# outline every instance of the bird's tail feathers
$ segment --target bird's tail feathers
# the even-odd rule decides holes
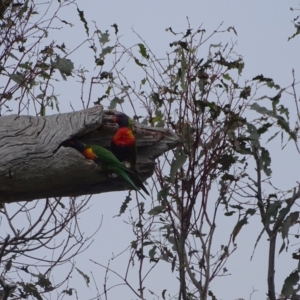
[[[134,188],[142,197],[146,200],[146,199],[143,194],[139,191],[139,189],[138,185],[136,185],[126,172],[123,173],[122,171],[123,175],[122,173],[123,178],[127,180]],[[147,192],[149,195],[148,191]]]

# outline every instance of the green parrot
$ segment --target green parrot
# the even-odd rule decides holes
[[[117,157],[119,161],[124,162],[129,162],[131,171],[132,171],[138,179],[138,174],[135,165],[136,165],[137,153],[136,139],[133,133],[132,119],[125,114],[119,113],[114,116],[114,122],[118,124],[119,128],[113,137],[112,136],[111,145],[112,153]],[[145,187],[141,180],[135,183],[140,188],[148,195],[150,195],[148,191]]]
[[[84,155],[85,158],[92,160],[96,163],[101,165],[101,171],[109,173],[115,173],[129,183],[133,188],[135,190],[145,199],[144,195],[139,191],[139,188],[142,188],[142,183],[138,176],[132,171],[124,166],[117,158],[113,153],[106,149],[100,146],[96,145],[88,145],[84,143],[77,139],[73,139],[68,141],[67,145],[75,149]],[[149,194],[147,190],[147,194]]]

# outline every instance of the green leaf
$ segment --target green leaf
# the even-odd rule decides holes
[[[281,202],[277,201],[272,203],[271,203],[267,209],[266,213],[262,220],[265,225],[270,225],[271,216],[273,219],[277,216],[278,210],[281,206]]]
[[[10,52],[8,55],[14,59],[18,61],[20,60],[14,55],[14,54]]]
[[[193,141],[192,136],[195,131],[195,129],[188,123],[184,123],[182,130],[182,141],[184,145],[185,149],[189,154],[190,152],[191,145]]]
[[[208,294],[211,298],[211,300],[218,300],[216,296],[215,296],[211,290],[210,291],[209,289]],[[241,300],[243,300],[242,298]]]
[[[223,73],[223,78],[226,80],[232,80],[232,79],[228,73],[224,74]]]
[[[140,63],[140,62],[136,57],[134,60],[137,65],[141,67],[147,67],[147,65],[145,64]]]
[[[256,209],[254,209],[250,208],[246,210],[246,216],[248,214],[252,216],[253,215],[256,213]]]
[[[157,215],[161,213],[165,210],[165,207],[163,206],[157,206],[153,208],[147,213],[150,215]]]
[[[244,209],[244,207],[240,205],[229,205],[230,207],[235,209],[242,210]]]
[[[147,59],[149,58],[149,54],[148,56],[147,51],[144,45],[140,43],[138,45],[139,47],[139,51],[142,56],[143,57]]]
[[[257,132],[260,136],[264,133],[267,132],[269,128],[273,126],[273,124],[271,123],[267,123],[263,124],[259,129],[258,127]]]
[[[274,116],[274,113],[266,108],[261,106],[256,103],[253,103],[250,107],[251,110],[255,110],[257,112],[261,114],[270,116]]]
[[[71,76],[72,74],[72,70],[74,69],[74,65],[72,61],[68,59],[64,58],[60,58],[59,56],[57,57],[56,66],[57,68],[60,72],[64,80],[66,80],[66,76]]]
[[[207,102],[206,104],[210,109],[211,118],[215,119],[220,115],[221,111],[221,107],[214,102]]]
[[[109,38],[109,34],[107,29],[105,32],[105,33],[100,32],[102,31],[97,32],[100,34],[99,42],[103,45],[109,42],[110,41]]]
[[[252,260],[254,253],[259,241],[261,238],[265,230],[265,229],[264,227],[258,236],[254,246],[253,252],[251,256],[250,260]]]
[[[19,66],[19,67],[24,69],[27,70],[32,70],[32,63],[28,62],[24,63],[20,63]]]
[[[145,78],[141,80],[140,89],[141,87],[141,86],[146,84],[147,80],[147,78]]]
[[[179,41],[177,42],[180,47],[187,51],[189,50],[188,45],[188,43],[183,41]]]
[[[157,199],[160,200],[158,201],[167,200],[167,197],[169,194],[170,187],[168,185],[164,185],[162,189],[163,190],[160,190],[157,194]]]
[[[297,270],[294,270],[285,280],[282,289],[281,293],[283,296],[288,298],[292,296],[294,293],[295,292],[294,287],[296,285],[298,285],[299,278],[299,274]]]
[[[125,101],[124,100],[123,98],[114,97],[110,102],[110,104],[108,108],[112,110],[114,110],[116,108],[117,104],[121,104]]]
[[[150,95],[150,99],[157,107],[161,107],[163,103],[163,101],[160,97],[159,93],[154,92]]]
[[[167,290],[165,288],[162,292],[162,298],[165,300],[166,298],[165,299],[165,294]]]
[[[170,235],[174,233],[174,227],[173,229],[172,225],[165,225],[159,228],[159,229],[162,233],[163,231],[163,236],[167,239],[168,239]]]
[[[164,127],[164,116],[161,110],[157,109],[155,111],[155,117],[151,120],[153,124],[155,124],[156,127]]]
[[[235,211],[232,211],[224,213],[225,216],[231,216],[235,213],[237,213]]]
[[[176,264],[176,254],[173,258],[172,262],[172,266],[171,268],[172,274],[174,272]],[[171,248],[173,249],[176,247],[174,246]],[[174,251],[176,251],[175,249]]]
[[[273,80],[274,79],[264,77],[262,74],[260,75],[255,76],[252,80],[258,80],[260,82],[272,82]]]
[[[272,194],[274,193],[270,194],[269,193],[267,200],[268,201],[272,199],[272,198],[276,198],[274,199],[278,200],[277,194]]]
[[[236,179],[234,175],[227,173],[226,173],[220,178],[224,181],[232,181],[230,182],[236,181]]]
[[[227,153],[229,154],[224,153],[226,154],[221,155],[219,159],[216,162],[221,166],[217,166],[223,171],[229,171],[229,170],[234,163],[236,163],[237,159],[237,157],[232,155],[232,154]],[[226,173],[222,178],[223,180],[227,180],[234,181],[235,179],[235,177],[233,175],[229,174]]]
[[[281,230],[282,237],[283,239],[288,238],[288,234],[289,230],[297,221],[299,217],[299,211],[296,211],[291,213],[290,212],[289,217],[288,215],[283,223]]]
[[[20,74],[8,74],[9,77],[18,84],[21,85],[24,83],[25,79],[24,75],[19,73]]]
[[[118,26],[115,22],[113,25],[110,26],[112,27],[116,30],[115,31],[116,36],[118,32]]]
[[[172,250],[177,251],[177,242],[179,242],[175,240],[174,236],[169,236],[168,241],[169,243],[173,245],[172,248]]]
[[[142,244],[144,247],[149,245],[153,245],[154,243],[151,241],[145,241],[147,242],[143,242]]]
[[[259,75],[255,77],[251,80],[258,80],[260,82],[266,82],[266,85],[271,88],[273,88],[273,87],[278,90],[279,88],[280,90],[280,86],[274,83],[273,79],[264,77],[263,75]]]
[[[103,48],[101,54],[99,56],[100,59],[104,59],[105,56],[113,51],[114,47],[115,46],[108,46],[105,48]]]
[[[103,96],[97,98],[97,101],[94,102],[94,105],[100,105],[101,101],[102,101],[107,98],[107,95],[103,95]]]
[[[278,132],[277,132],[268,139],[266,143],[270,142],[270,141],[276,137],[280,132],[279,130]]]
[[[22,4],[21,3],[21,8],[19,12],[18,13],[18,18],[21,20],[24,15],[28,10],[29,5],[28,7],[28,5],[29,1],[27,0]],[[29,13],[27,16],[29,17]],[[10,2],[12,2],[11,0]]]
[[[35,285],[27,283],[26,284],[23,282],[19,282],[19,285],[23,287],[24,292],[29,294],[30,295],[31,295],[37,299],[39,300],[43,300],[42,296],[40,294],[37,289]]]
[[[243,61],[240,59],[239,58],[238,69],[238,74],[241,75],[245,65]]]
[[[286,245],[285,241],[284,240],[280,248],[279,253],[280,254],[284,249]]]
[[[245,218],[242,219],[238,221],[234,228],[232,232],[233,244],[235,241],[235,239],[242,228],[242,227],[248,223],[247,220],[246,216]]]
[[[268,150],[263,147],[261,147],[260,164],[261,168],[267,176],[270,176],[272,172],[270,168],[271,162],[271,158]]]
[[[170,180],[173,185],[175,182],[175,177],[178,170],[179,169],[182,167],[186,160],[186,157],[178,147],[176,151],[176,152],[171,164],[170,175]]]
[[[223,45],[220,43],[218,44],[210,44],[209,49],[212,48],[219,48]]]
[[[90,279],[89,276],[88,276],[79,269],[76,267],[75,268],[78,272],[84,279],[86,283],[86,284],[89,288]]]
[[[11,269],[12,265],[12,259],[10,258],[5,265],[5,270],[8,271]]]
[[[247,130],[249,134],[248,138],[251,139],[252,146],[253,145],[257,147],[259,147],[259,135],[256,128],[253,124],[248,123],[246,124],[247,126]]]
[[[64,293],[70,296],[74,295],[73,294],[73,288],[69,288],[68,290],[63,290],[62,293]]]
[[[141,228],[143,227],[143,224],[141,218],[135,225],[136,227]]]
[[[5,68],[4,66],[3,68],[3,66],[0,61],[0,72],[4,71],[6,74],[7,72]]]
[[[288,42],[289,41],[293,38],[299,34],[300,34],[300,25],[296,23],[294,23],[295,29],[296,27],[296,32],[290,37],[288,38]]]
[[[49,288],[53,285],[52,284],[49,279],[42,274],[39,274],[39,279],[37,283],[39,285],[44,288]]]
[[[240,98],[247,99],[251,94],[251,88],[252,87],[248,86],[246,87],[242,90],[240,94]]]
[[[85,18],[84,17],[84,11],[82,11],[77,8],[77,11],[79,15],[81,21],[83,22],[85,30],[86,30],[87,36],[89,36],[89,31],[88,24]]]
[[[156,249],[157,247],[155,244],[151,250],[149,250],[149,254],[150,260],[154,260],[155,258],[154,257],[156,253]]]
[[[102,58],[96,58],[95,61],[96,65],[99,66],[103,66],[104,64],[104,59]]]
[[[131,193],[129,192],[125,199],[120,208],[119,214],[113,217],[120,217],[126,210],[130,201],[132,200],[131,195]]]
[[[290,138],[296,141],[297,139],[297,137],[296,137],[295,133],[290,130],[289,124],[283,117],[279,116],[277,116],[277,124],[285,131],[289,134]]]
[[[141,201],[141,203],[140,201],[138,205],[139,207],[139,211],[141,215],[145,212],[145,203]]]
[[[281,105],[277,107],[277,112],[278,110],[280,114],[284,114],[287,118],[288,120],[289,118],[289,109],[285,107],[282,105]]]

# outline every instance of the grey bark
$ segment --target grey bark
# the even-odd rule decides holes
[[[104,111],[100,105],[89,109],[80,111],[43,117],[23,116],[12,115],[0,117],[0,202],[8,202],[27,201],[51,197],[76,196],[122,190],[130,188],[121,178],[110,178],[105,174],[101,173],[98,166],[92,161],[85,159],[82,154],[72,148],[67,148],[61,145],[66,140],[74,137],[82,139],[86,143],[100,145],[109,149],[111,138],[118,127],[112,121],[113,111]],[[137,169],[142,180],[144,180],[153,174],[155,164],[154,159],[175,147],[178,141],[175,135],[166,129],[146,126],[135,123],[134,132],[137,139],[138,154],[137,159]]]

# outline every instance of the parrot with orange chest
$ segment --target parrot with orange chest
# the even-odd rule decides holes
[[[65,146],[71,147],[83,154],[85,158],[93,161],[97,164],[101,166],[101,171],[108,173],[114,173],[129,183],[132,187],[135,190],[145,199],[144,195],[140,192],[140,188],[144,190],[143,185],[136,173],[129,169],[124,166],[112,152],[100,146],[96,145],[88,145],[77,139],[71,139],[64,143]]]
[[[132,130],[132,121],[127,115],[123,114],[118,114],[114,116],[114,122],[118,124],[119,128],[113,137],[111,141],[111,148],[114,155],[122,162],[126,161],[130,163],[130,168],[135,169],[136,160],[137,154],[136,140]]]
[[[136,139],[133,133],[133,128],[132,119],[125,114],[121,113],[115,115],[113,121],[119,125],[119,128],[113,137],[111,141],[111,145],[112,153],[122,162],[130,162],[130,168],[137,176],[137,172],[135,166],[136,165],[137,153]],[[149,196],[149,193],[142,182],[138,186]]]

